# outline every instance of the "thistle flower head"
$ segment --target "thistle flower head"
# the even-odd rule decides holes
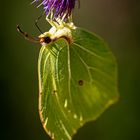
[[[67,21],[71,15],[72,13],[73,8],[74,10],[76,0],[40,0],[36,0],[37,3],[40,1],[42,2],[39,4],[39,6],[42,5],[44,6],[44,11],[45,9],[46,16],[52,19],[58,19],[56,18],[63,19],[65,21]]]

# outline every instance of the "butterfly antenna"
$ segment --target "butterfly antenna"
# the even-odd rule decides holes
[[[19,25],[17,25],[17,31],[24,36],[25,39],[31,42],[38,43],[39,43],[39,37],[38,39],[33,37],[29,36],[26,32],[22,31]]]

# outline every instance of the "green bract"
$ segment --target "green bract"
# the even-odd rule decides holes
[[[46,46],[42,46],[39,57],[38,62],[39,86],[39,107],[40,117],[43,125],[45,129],[52,139],[59,140],[70,140],[77,130],[87,122],[93,120],[97,119],[110,105],[116,102],[118,98],[117,85],[117,71],[116,62],[113,55],[104,42],[104,41],[94,34],[88,32],[80,28],[76,28],[75,30],[72,30],[73,43],[69,44],[65,39],[61,38],[51,43]]]

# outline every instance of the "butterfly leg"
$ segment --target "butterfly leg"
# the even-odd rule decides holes
[[[38,24],[38,21],[42,18],[45,13],[44,11],[35,21],[35,25],[41,34],[43,34],[43,33]]]

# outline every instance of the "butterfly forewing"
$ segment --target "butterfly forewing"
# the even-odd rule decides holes
[[[39,85],[40,89],[39,96],[39,108],[41,120],[44,127],[47,132],[53,139],[58,140],[70,140],[73,134],[75,134],[78,128],[79,128],[86,122],[91,120],[95,120],[106,108],[117,100],[118,96],[116,85],[117,81],[116,76],[116,63],[114,58],[112,54],[109,50],[105,43],[98,37],[82,29],[78,28],[72,32],[73,38],[73,43],[69,44],[65,39],[59,39],[47,46],[42,46],[40,51],[38,68],[39,74]]]

